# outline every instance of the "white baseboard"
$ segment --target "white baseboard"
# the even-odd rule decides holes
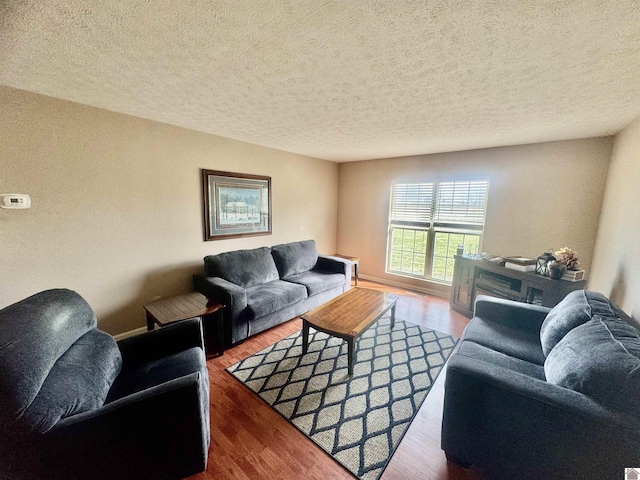
[[[113,336],[113,338],[117,341],[146,332],[147,331],[147,327],[142,327],[132,330]]]
[[[443,298],[449,298],[449,295],[443,292],[429,289],[430,288],[421,287],[406,283],[393,281],[372,276],[359,274],[358,277],[367,280],[391,286],[402,288],[440,297]]]

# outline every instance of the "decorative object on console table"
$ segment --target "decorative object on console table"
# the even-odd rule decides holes
[[[564,247],[554,253],[555,261],[550,266],[550,276],[556,280],[560,279],[565,275],[567,271],[576,271],[580,270],[580,264],[577,256],[577,252],[574,252],[570,247]]]
[[[552,253],[548,251],[537,257],[536,261],[535,272],[540,275],[547,276],[549,275],[548,266],[549,262],[556,260]]]
[[[579,260],[577,256],[577,252],[574,252],[570,247],[564,247],[554,253],[554,256],[557,261],[563,264],[567,267],[567,270],[574,270],[576,271],[580,269],[580,265]]]
[[[507,268],[523,272],[534,272],[535,270],[535,265],[521,265],[512,263],[507,261],[504,266]]]
[[[519,256],[513,256],[511,257],[505,257],[505,261],[508,262],[524,266],[531,265],[535,265],[536,261],[536,260],[531,258]]]
[[[482,261],[495,265],[504,266],[506,262],[506,261],[503,257],[499,256],[491,255],[486,255],[481,258]]]
[[[554,280],[560,280],[562,276],[565,273],[567,266],[560,262],[556,261],[550,263],[548,267],[549,277]]]
[[[582,269],[580,270],[568,270],[563,274],[561,278],[562,280],[571,281],[579,281],[585,279],[586,271]]]
[[[536,266],[536,260],[531,258],[523,257],[505,257],[505,267],[524,272],[531,272],[535,270]]]

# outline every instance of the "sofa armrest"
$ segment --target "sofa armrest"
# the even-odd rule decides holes
[[[630,446],[637,446],[637,422],[603,407],[587,396],[476,358],[454,354],[448,362],[446,374],[444,407],[441,442],[443,450],[451,457],[479,466],[488,471],[491,478],[562,478],[563,472],[572,478],[616,478],[607,475],[621,467],[640,461],[640,452]]]
[[[210,277],[205,274],[193,275],[194,286],[195,290],[205,295],[209,299],[227,305],[223,311],[225,343],[230,344],[235,343],[233,330],[240,330],[244,331],[248,328],[247,321],[247,315],[243,313],[247,306],[247,298],[245,289],[219,277]]]
[[[352,272],[352,262],[346,259],[325,255],[318,255],[318,259],[316,264],[313,269],[316,270],[320,270],[335,273],[340,273],[345,275],[345,282],[343,292],[345,292],[350,289]]]
[[[513,328],[530,330],[539,332],[540,328],[550,309],[550,308],[509,300],[492,297],[484,295],[477,295],[474,307],[474,316],[502,324]]]
[[[530,376],[472,357],[457,353],[451,357],[447,367],[447,386],[454,381],[457,374],[466,376],[467,381],[483,382],[487,387],[503,393],[521,397],[524,403],[542,402],[556,413],[560,411],[562,416],[569,415],[579,415],[587,417],[606,426],[611,426],[624,420],[624,415],[615,413],[605,408],[588,396],[570,389],[564,388]]]
[[[341,273],[347,275],[350,279],[351,275],[352,262],[346,259],[325,255],[318,255],[318,259],[314,269],[316,269],[336,273]]]
[[[201,318],[196,317],[174,323],[165,327],[120,340],[118,346],[122,355],[123,365],[136,365],[179,352],[194,347],[204,348]]]
[[[203,294],[209,299],[225,305],[232,313],[234,318],[247,307],[246,293],[245,289],[219,277],[210,277],[203,274],[198,274],[193,276],[194,286],[195,290]]]
[[[48,459],[55,471],[57,458],[64,459],[64,464],[56,466],[63,470],[66,478],[160,478],[182,478],[205,470],[209,445],[208,380],[199,373],[193,373],[120,399],[96,409],[61,420],[45,437],[54,453]],[[69,458],[78,459],[72,464],[68,463]]]

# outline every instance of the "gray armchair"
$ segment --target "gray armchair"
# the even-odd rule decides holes
[[[112,337],[96,328],[96,318],[88,304],[76,292],[58,289],[45,291],[0,310],[0,478],[59,479],[179,479],[206,469],[209,444],[209,388],[200,318],[190,319],[165,328],[115,342]]]

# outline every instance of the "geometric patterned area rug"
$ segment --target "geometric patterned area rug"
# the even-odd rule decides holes
[[[358,478],[365,480],[375,480],[379,478],[431,388],[458,340],[452,336],[397,319],[394,328],[390,331],[390,317],[386,315],[373,325],[356,342],[356,359],[352,378],[347,375],[347,342],[310,328],[308,352],[302,356],[302,337],[300,331],[228,368],[228,371]]]

